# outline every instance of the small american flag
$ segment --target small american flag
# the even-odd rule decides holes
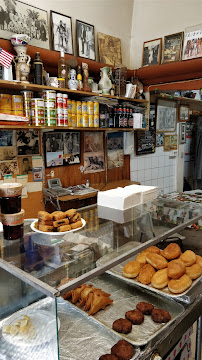
[[[10,53],[4,50],[0,47],[0,64],[6,67],[7,68],[9,68],[12,60],[14,57],[15,56]]]

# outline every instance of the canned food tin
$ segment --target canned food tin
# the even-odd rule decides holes
[[[77,109],[76,102],[75,100],[72,100],[72,114],[76,114]]]
[[[84,101],[82,101],[82,114],[87,114],[87,103]]]
[[[68,108],[68,95],[67,94],[63,94],[63,108]]]
[[[46,100],[56,100],[56,91],[54,90],[43,90],[43,99]]]
[[[77,127],[82,127],[82,115],[81,114],[77,114]]]
[[[68,112],[68,126],[71,127],[72,127],[72,114]]]
[[[23,110],[23,99],[21,95],[12,95],[12,110]]]
[[[15,115],[23,116],[23,110],[19,110],[15,109],[17,110],[12,110],[12,114]]]
[[[31,106],[33,107],[44,108],[44,100],[40,98],[33,98],[31,101]]]
[[[11,110],[12,106],[12,96],[8,94],[0,94],[0,107],[2,110],[5,109]]]
[[[23,116],[24,115],[26,117],[30,118],[31,120],[31,109],[27,108],[24,108]]]
[[[77,127],[77,118],[76,114],[72,114],[72,127],[75,127],[73,128]]]
[[[40,108],[36,109],[38,108],[32,108],[31,112],[32,116],[33,117],[37,118],[38,117],[43,117],[44,119],[44,109]]]
[[[62,111],[63,115],[68,115],[68,109],[66,108],[61,109],[64,111]]]
[[[43,126],[44,124],[44,117],[39,117],[41,116],[37,117],[32,117],[32,125],[39,126]]]
[[[13,112],[11,111],[13,110],[3,109],[4,110],[0,109],[0,113],[7,114],[11,114],[11,116]]]
[[[94,103],[92,101],[88,101],[87,104],[87,111],[89,115],[93,115],[94,113]]]
[[[56,118],[55,117],[51,118],[53,117],[50,117],[46,118],[45,122],[47,126],[55,126],[56,124]]]
[[[56,109],[46,108],[45,111],[45,116],[46,118],[51,117],[52,118],[56,118]]]
[[[61,93],[57,93],[56,98],[56,107],[58,108],[62,108],[63,106],[63,94]]]
[[[80,114],[82,114],[82,105],[81,101],[77,101],[76,104],[77,111],[77,115]]]
[[[94,127],[99,127],[99,114],[95,114],[94,117]]]
[[[44,100],[44,104],[45,108],[53,108],[51,109],[56,108],[56,102],[53,100]]]
[[[89,121],[89,127],[94,127],[94,116],[92,115],[88,115]]]
[[[57,114],[57,126],[64,126],[64,119],[63,115],[59,114]]]
[[[99,102],[94,102],[94,115],[99,115]]]
[[[68,126],[68,115],[64,115],[64,126]]]
[[[68,101],[68,113],[72,113],[72,102],[69,98]]]
[[[22,95],[24,100],[31,100],[33,97],[33,91],[20,91],[21,95]]]
[[[56,111],[57,115],[63,115],[63,108],[57,108]]]
[[[83,114],[82,117],[82,126],[84,127],[88,127],[89,126],[88,119],[88,115],[87,114]]]

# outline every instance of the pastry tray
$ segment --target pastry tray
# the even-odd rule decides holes
[[[113,299],[113,303],[109,305],[103,310],[101,310],[92,316],[88,316],[88,313],[81,309],[76,304],[72,304],[71,301],[68,301],[72,308],[75,308],[81,312],[90,320],[96,322],[99,326],[101,325],[105,328],[109,329],[111,333],[115,334],[128,341],[136,347],[144,346],[149,344],[153,345],[157,340],[158,336],[162,337],[162,332],[166,331],[184,311],[184,307],[171,299],[170,300],[154,294],[149,294],[142,289],[138,289],[123,282],[105,273],[94,279],[90,282],[94,287],[99,288],[106,292],[111,294],[111,299]],[[144,322],[140,325],[133,325],[131,333],[127,334],[119,334],[112,329],[112,325],[115,320],[121,318],[125,318],[125,312],[136,308],[136,304],[141,301],[152,303],[157,308],[162,308],[170,312],[171,319],[168,323],[162,324],[155,323],[151,318],[151,316],[145,316]]]

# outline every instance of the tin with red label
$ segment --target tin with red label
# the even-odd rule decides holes
[[[68,126],[68,115],[64,115],[64,126]]]
[[[67,94],[63,94],[63,108],[68,108],[68,95]]]
[[[35,117],[32,116],[32,125],[39,126],[43,126],[44,124],[44,117],[39,117],[41,116]]]
[[[63,108],[63,94],[61,93],[57,93],[56,98],[56,107],[59,108]]]
[[[57,113],[57,126],[64,126],[64,117],[62,113]]]

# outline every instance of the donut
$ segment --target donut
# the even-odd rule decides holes
[[[154,253],[148,253],[146,256],[146,261],[150,264],[155,268],[158,270],[160,270],[166,268],[168,264],[167,260],[162,256],[158,254]]]
[[[168,277],[173,278],[171,279],[176,279],[180,278],[184,273],[185,275],[186,270],[186,266],[185,266],[184,262],[179,259],[175,259],[168,263]]]
[[[181,254],[180,259],[181,260],[185,263],[185,266],[189,266],[193,265],[196,261],[196,255],[193,251],[189,250],[185,251],[185,252]]]
[[[142,324],[144,320],[144,316],[142,312],[140,310],[136,309],[133,310],[129,311],[128,310],[125,314],[126,319],[127,319],[133,323],[131,324],[138,325]]]
[[[145,250],[146,251],[142,252],[139,254],[138,255],[136,258],[136,262],[137,260],[141,265],[142,266],[146,264],[146,255],[149,253]]]
[[[167,259],[168,260],[172,260],[178,258],[181,254],[181,250],[178,244],[174,243],[170,243],[161,253],[161,255]]]
[[[198,255],[196,255],[196,262],[202,269],[202,257]]]
[[[154,246],[151,246],[142,251],[142,253],[146,252],[150,253],[148,252],[160,254],[160,249],[158,247]]]
[[[100,360],[119,360],[117,356],[110,354],[104,354],[106,355],[102,355],[99,359]]]
[[[152,310],[151,316],[153,321],[159,323],[165,323],[171,320],[171,316],[169,312],[167,310],[161,309],[156,309],[156,308]]]
[[[138,281],[145,285],[150,284],[152,278],[155,273],[155,269],[149,264],[145,264],[141,269],[138,277]]]
[[[131,261],[129,262],[124,266],[123,271],[123,275],[128,278],[135,278],[139,273],[141,268],[141,264],[137,261]]]
[[[119,340],[111,349],[111,354],[117,356],[119,360],[130,360],[133,356],[135,352],[133,347],[130,343],[125,340]]]
[[[120,333],[127,334],[131,332],[132,330],[132,323],[127,319],[119,318],[121,319],[118,319],[114,321],[112,326],[113,330],[114,330]]]
[[[168,283],[168,287],[171,292],[177,294],[179,294],[185,291],[192,285],[192,281],[190,277],[186,274],[185,274],[180,277],[181,278],[174,280],[176,279],[171,279]]]
[[[144,315],[150,315],[152,311],[154,308],[155,307],[151,304],[146,302],[139,302],[136,306],[137,309],[141,311]]]
[[[167,268],[159,270],[152,276],[151,283],[153,287],[158,289],[162,289],[167,286],[169,280],[168,277],[168,272]]]
[[[196,263],[191,266],[190,267],[186,267],[186,273],[192,280],[198,278],[202,273],[202,269],[199,264]]]

